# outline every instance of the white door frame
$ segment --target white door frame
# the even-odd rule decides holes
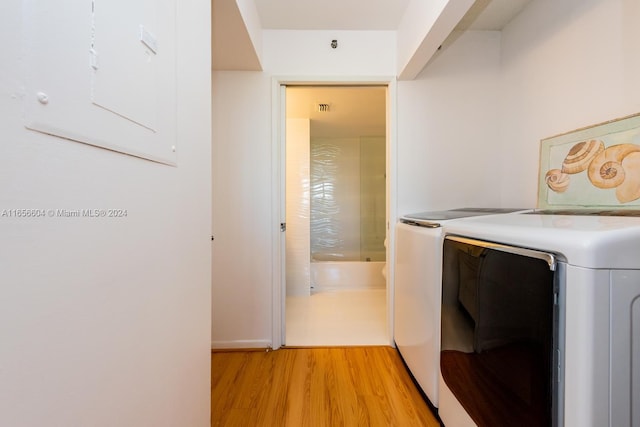
[[[272,263],[272,349],[279,349],[285,342],[285,300],[286,296],[285,269],[285,235],[280,229],[280,224],[285,223],[286,218],[285,197],[285,137],[286,133],[285,122],[285,90],[286,86],[303,85],[311,85],[315,86],[332,85],[356,86],[361,85],[378,85],[387,87],[386,108],[387,115],[386,126],[386,161],[387,239],[386,257],[387,267],[387,335],[389,339],[389,345],[394,345],[393,336],[394,243],[395,239],[394,225],[397,219],[397,158],[396,125],[397,121],[396,78],[383,76],[369,77],[303,77],[272,77],[272,198]]]

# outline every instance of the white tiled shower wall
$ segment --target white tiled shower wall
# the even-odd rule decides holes
[[[383,244],[385,236],[385,137],[335,138],[308,138],[309,121],[305,119],[288,120],[286,192],[287,222],[286,248],[287,295],[308,295],[311,286],[329,288],[373,286],[384,286],[384,278],[381,273],[385,259],[385,249]],[[363,265],[376,260],[375,265]]]

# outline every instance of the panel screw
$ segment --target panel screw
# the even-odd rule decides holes
[[[334,49],[336,49],[338,45],[338,41],[334,39],[334,40],[331,41],[331,47]]]
[[[40,103],[44,105],[48,104],[49,100],[48,95],[42,92],[38,92],[37,94],[37,98]]]

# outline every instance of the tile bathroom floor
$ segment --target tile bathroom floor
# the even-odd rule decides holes
[[[390,345],[390,340],[387,328],[386,289],[325,290],[312,292],[311,296],[287,296],[286,301],[285,346],[345,346]]]

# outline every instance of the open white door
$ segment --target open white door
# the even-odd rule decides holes
[[[277,349],[286,344],[286,315],[287,275],[286,260],[288,256],[287,237],[287,208],[286,204],[287,192],[287,119],[286,90],[288,86],[387,86],[387,103],[386,107],[387,117],[386,131],[387,149],[386,189],[387,247],[386,251],[387,275],[386,303],[387,307],[387,333],[389,345],[393,345],[392,326],[393,312],[393,227],[388,226],[396,222],[396,194],[394,190],[396,185],[395,112],[395,78],[349,79],[345,80],[334,78],[319,79],[315,78],[283,78],[273,77],[272,84],[272,191],[273,245],[272,296],[272,348]],[[307,128],[310,134],[310,126],[307,122]],[[310,250],[305,252],[309,256]]]

